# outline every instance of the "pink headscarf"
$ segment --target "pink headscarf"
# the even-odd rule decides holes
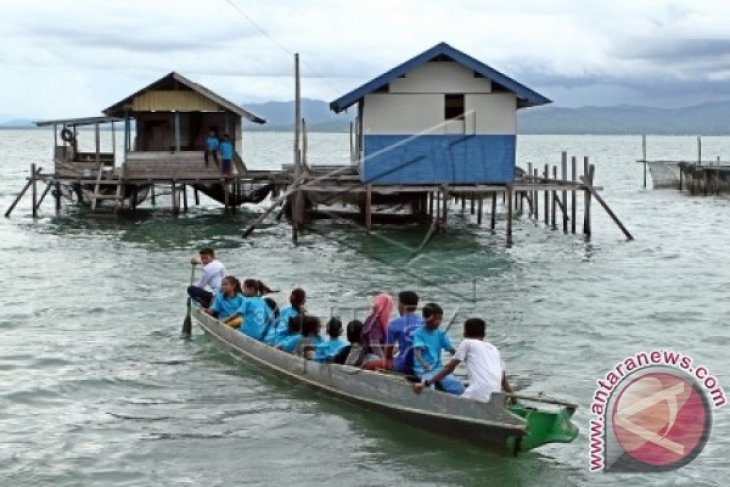
[[[377,317],[382,327],[383,331],[386,331],[390,318],[393,307],[394,299],[387,293],[380,293],[373,298],[372,310],[373,314]]]

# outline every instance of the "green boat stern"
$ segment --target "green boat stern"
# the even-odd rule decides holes
[[[562,407],[557,410],[543,410],[518,403],[507,407],[508,411],[526,421],[526,433],[520,436],[512,436],[507,439],[507,448],[515,454],[528,451],[548,443],[570,443],[577,437],[579,430],[571,421],[576,408],[568,407]]]

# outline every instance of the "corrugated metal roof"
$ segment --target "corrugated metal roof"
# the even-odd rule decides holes
[[[54,125],[65,125],[72,126],[89,125],[99,123],[107,123],[121,121],[122,119],[114,117],[104,116],[93,116],[89,117],[74,118],[38,121],[34,122],[38,127]]]
[[[524,107],[535,106],[549,103],[552,101],[491,67],[460,51],[446,43],[442,42],[401,64],[330,103],[330,109],[338,113],[359,101],[366,95],[376,90],[395,79],[430,61],[439,56],[445,56],[481,75],[517,95],[518,107]]]
[[[217,94],[205,87],[192,81],[176,72],[172,72],[167,75],[154,82],[104,110],[103,113],[108,115],[123,116],[127,105],[131,104],[133,98],[146,91],[154,89],[161,85],[168,83],[172,80],[176,81],[194,91],[211,100],[221,107],[227,110],[237,114],[250,121],[261,124],[266,123],[265,119],[247,110]]]

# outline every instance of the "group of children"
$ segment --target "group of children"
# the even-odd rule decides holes
[[[330,318],[326,325],[327,340],[320,335],[322,324],[318,317],[305,314],[306,294],[302,288],[293,289],[289,297],[289,305],[282,309],[267,295],[274,292],[260,281],[246,278],[242,283],[233,276],[221,277],[218,292],[215,278],[204,282],[205,270],[210,266],[214,267],[217,276],[223,266],[214,257],[212,249],[203,249],[199,262],[204,264],[204,276],[198,284],[189,288],[189,295],[201,303],[205,311],[229,326],[252,338],[289,353],[321,363],[335,363],[361,367],[370,370],[392,370],[421,380],[413,386],[418,394],[425,387],[436,387],[445,392],[487,402],[493,392],[512,392],[504,371],[505,366],[496,347],[485,341],[486,323],[478,318],[467,319],[464,325],[464,338],[456,350],[444,329],[440,328],[443,318],[443,309],[437,303],[427,303],[417,314],[418,296],[414,291],[404,291],[398,294],[398,317],[389,319],[394,299],[384,292],[374,298],[371,313],[363,323],[357,320],[350,321],[346,327],[347,340],[342,339],[343,324],[337,317]],[[466,366],[468,374],[468,387],[452,374],[462,361]],[[207,284],[214,292],[206,302],[201,290]],[[444,365],[441,358],[444,350],[454,357]]]
[[[234,150],[234,145],[228,133],[224,134],[222,139],[219,139],[215,130],[210,130],[208,137],[206,139],[205,146],[206,148],[204,158],[206,167],[209,165],[209,156],[211,156],[216,164],[220,166],[223,174],[229,176],[232,172],[232,166],[231,162],[233,158]],[[220,152],[220,164],[218,155]]]

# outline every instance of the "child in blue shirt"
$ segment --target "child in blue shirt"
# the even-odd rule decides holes
[[[220,142],[219,149],[221,156],[221,165],[222,171],[224,175],[230,175],[232,170],[231,161],[233,157],[234,149],[233,144],[229,135],[224,133],[223,140]]]
[[[206,139],[206,148],[204,156],[206,168],[209,164],[209,155],[212,155],[214,162],[219,166],[218,156],[218,152],[220,143],[215,131],[211,129],[208,136]]]
[[[243,306],[245,298],[243,297],[240,283],[234,276],[225,276],[221,282],[221,292],[217,294],[209,308],[205,309],[205,312],[214,316],[232,328],[239,328],[242,322],[242,318],[241,307]]]
[[[294,353],[302,337],[301,333],[305,316],[302,313],[289,319],[287,333],[273,346],[276,348],[288,353]]]
[[[289,298],[290,306],[283,308],[280,312],[276,320],[267,330],[265,335],[264,342],[270,345],[275,345],[288,336],[288,328],[290,319],[298,315],[303,313],[306,300],[306,294],[304,290],[300,288],[295,288],[291,293]]]
[[[274,319],[274,312],[261,294],[261,286],[265,287],[261,282],[254,279],[245,279],[243,286],[243,294],[245,298],[240,308],[240,312],[243,317],[243,326],[238,330],[250,337],[263,342],[263,335],[267,327]]]
[[[348,342],[341,338],[343,330],[342,322],[337,317],[332,317],[328,322],[326,326],[326,331],[330,339],[317,347],[314,360],[321,363],[328,363],[332,362],[334,358],[342,349],[348,345]]]
[[[298,341],[294,353],[298,356],[310,360],[314,357],[315,351],[318,346],[322,345],[324,341],[320,335],[321,325],[319,318],[312,316],[305,316],[302,323],[301,337]]]
[[[422,315],[424,319],[424,325],[415,331],[413,337],[414,361],[414,374],[423,379],[427,380],[435,376],[443,367],[441,356],[441,351],[446,350],[453,355],[455,350],[447,334],[438,328],[443,318],[443,309],[435,303],[427,303],[422,310]],[[451,374],[441,378],[438,383],[445,392],[452,394],[461,395],[465,389],[461,381]]]
[[[398,309],[400,316],[391,320],[388,326],[385,349],[385,355],[384,368],[394,370],[404,374],[411,374],[413,370],[413,336],[415,331],[423,325],[423,320],[416,312],[419,299],[418,295],[412,291],[401,291],[398,297]],[[396,345],[398,354],[393,358]]]

